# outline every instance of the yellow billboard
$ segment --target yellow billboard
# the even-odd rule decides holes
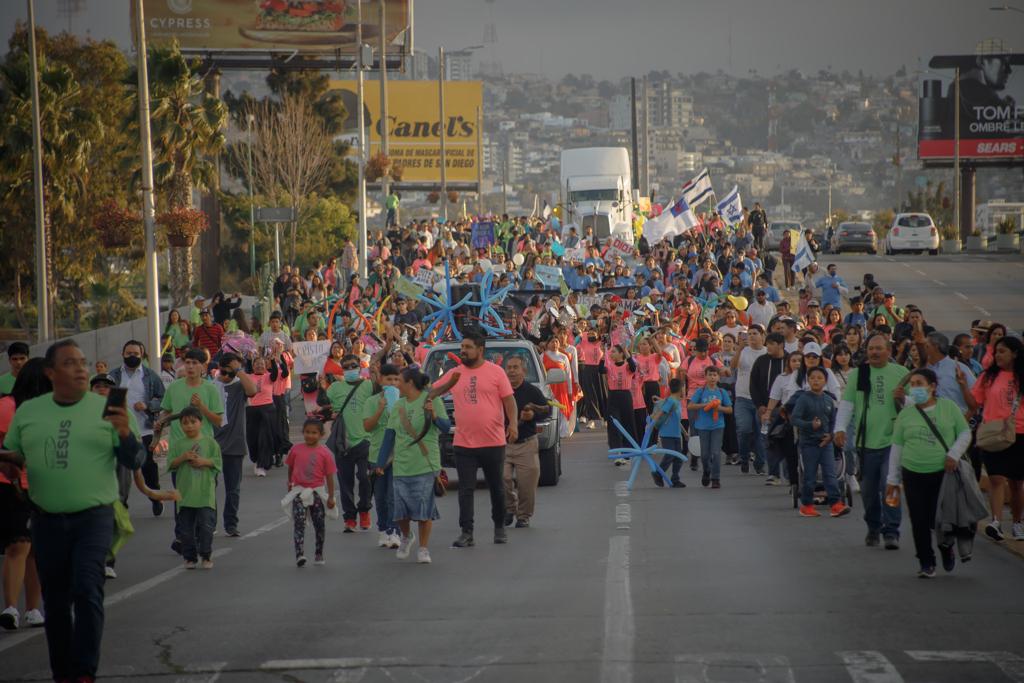
[[[354,0],[143,0],[147,41],[166,42],[177,40],[183,51],[295,51],[312,54],[333,53],[337,50],[351,54],[355,53],[358,3]],[[385,25],[388,44],[393,43],[410,25],[409,0],[386,0]],[[380,36],[379,0],[362,0],[363,40],[376,46]]]
[[[390,80],[388,84],[388,119],[386,123],[389,139],[389,156],[394,164],[403,167],[402,182],[432,184],[440,183],[440,144],[441,128],[438,103],[438,85],[436,81],[412,81]],[[477,183],[480,158],[478,143],[478,114],[482,107],[482,83],[478,81],[446,81],[445,85],[446,179],[448,183]],[[380,87],[377,81],[366,81],[364,87],[364,111],[369,157],[380,153],[381,137],[385,124],[381,119]],[[358,132],[357,86],[355,81],[331,81],[331,89],[339,91],[349,114],[342,135],[356,148]]]

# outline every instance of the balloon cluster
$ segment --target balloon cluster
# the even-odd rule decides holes
[[[654,424],[649,416],[646,422],[644,433],[640,445],[635,441],[631,435],[616,418],[612,418],[613,423],[632,448],[617,448],[609,450],[608,459],[632,459],[632,466],[630,475],[628,479],[628,490],[631,491],[643,462],[647,463],[652,473],[659,474],[667,486],[671,487],[672,483],[670,478],[655,460],[654,455],[665,455],[677,458],[684,462],[688,460],[686,456],[676,451],[657,447],[657,444],[650,444]]]

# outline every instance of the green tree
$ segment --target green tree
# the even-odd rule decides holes
[[[169,46],[149,46],[148,61],[154,162],[153,167],[154,179],[164,208],[182,208],[191,206],[191,197],[193,189],[210,189],[214,180],[215,166],[211,159],[223,148],[227,114],[224,105],[220,100],[206,92],[196,63],[189,63],[176,44]],[[170,289],[173,306],[181,306],[188,300],[193,282],[193,268],[191,247],[171,247]],[[136,74],[129,76],[129,87],[137,99]],[[214,229],[218,229],[219,217],[210,217]],[[133,120],[137,127],[137,116]]]

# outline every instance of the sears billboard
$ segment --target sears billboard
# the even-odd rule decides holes
[[[1000,165],[1024,164],[1024,54],[982,54],[933,57],[928,66],[943,77],[938,78],[931,74],[923,81],[919,109],[919,158],[925,162],[950,163],[954,157],[955,96],[954,83],[955,68],[960,68],[960,157],[962,161]]]

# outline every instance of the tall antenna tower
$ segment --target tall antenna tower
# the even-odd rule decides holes
[[[488,18],[484,25],[482,43],[488,47],[488,59],[481,61],[480,70],[483,75],[492,76],[500,76],[502,73],[502,68],[496,54],[497,32],[494,17],[494,5],[496,0],[485,0],[488,12]]]
[[[73,33],[72,23],[74,18],[84,10],[86,4],[86,0],[58,0],[58,13],[62,16],[66,17],[67,23],[67,33]]]

